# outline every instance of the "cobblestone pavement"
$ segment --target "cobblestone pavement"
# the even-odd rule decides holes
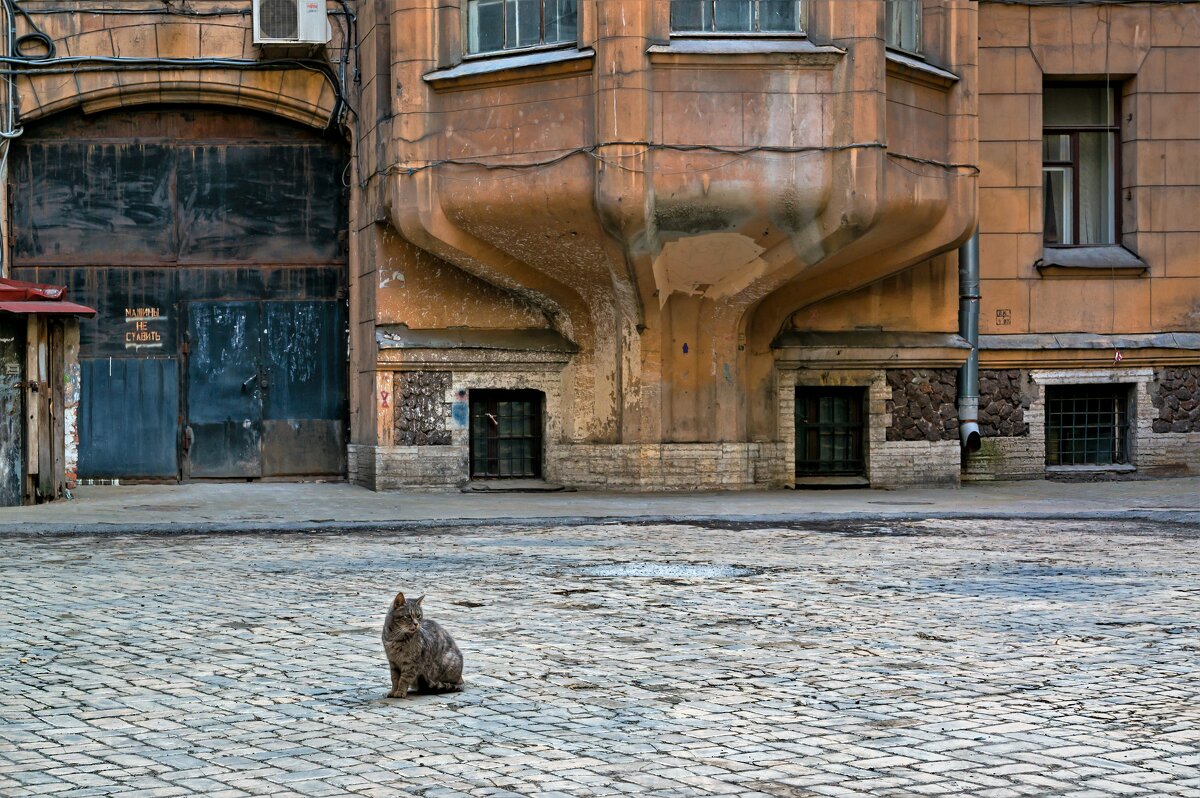
[[[1200,531],[1171,524],[942,521],[792,527],[624,525],[376,534],[6,537],[0,546],[0,796],[499,795],[1009,796],[1200,795]],[[426,594],[425,611],[457,636],[467,662],[465,692],[391,700],[377,628],[396,589]]]

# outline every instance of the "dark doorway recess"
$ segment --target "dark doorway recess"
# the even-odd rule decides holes
[[[796,476],[865,476],[864,434],[865,430],[865,389],[861,388],[797,388],[795,406],[796,449]]]
[[[542,474],[542,417],[543,397],[540,392],[529,390],[471,390],[470,395],[470,452],[471,474],[472,478],[540,478]]]
[[[347,413],[347,190],[343,180],[348,160],[344,143],[311,129],[268,116],[217,108],[161,108],[116,111],[92,116],[65,113],[39,125],[12,145],[13,277],[67,285],[74,299],[99,310],[81,329],[79,477],[105,479],[253,478],[344,474]]]

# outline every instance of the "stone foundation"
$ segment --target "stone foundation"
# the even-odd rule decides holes
[[[886,442],[917,441],[938,442],[958,439],[957,392],[957,381],[955,369],[894,369],[886,371],[886,379],[892,395],[886,400],[885,412],[892,416],[886,431]]]
[[[981,437],[988,438],[1028,437],[1029,426],[1025,419],[1025,412],[1031,406],[1033,399],[1025,390],[1026,373],[1019,369],[989,370],[980,372],[979,423]]]
[[[734,490],[783,486],[784,482],[780,475],[779,445],[770,443],[673,443],[669,444],[570,444],[547,447],[547,470],[557,482],[574,487],[598,489],[649,491],[679,491]]]
[[[378,491],[410,488],[429,491],[444,490],[456,490],[466,483],[468,471],[468,446],[378,446],[350,445],[348,449],[348,481]]]
[[[1150,386],[1150,397],[1157,414],[1152,423],[1152,430],[1155,434],[1200,432],[1200,367],[1169,367],[1158,371],[1156,383]]]
[[[447,399],[451,384],[450,372],[398,372],[395,376],[394,441],[397,446],[451,445],[450,414]]]
[[[876,443],[868,452],[868,475],[871,487],[890,488],[920,485],[939,486],[958,485],[960,480],[960,444],[956,439],[944,441],[909,441]]]

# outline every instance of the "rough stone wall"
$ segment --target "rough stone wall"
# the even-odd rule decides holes
[[[1025,411],[1030,408],[1033,398],[1023,391],[1025,373],[1021,369],[986,370],[980,373],[979,422],[981,435],[986,438],[1011,437],[1028,437],[1029,425],[1025,418]]]
[[[1157,372],[1157,387],[1151,387],[1150,396],[1157,414],[1152,423],[1152,430],[1155,434],[1200,432],[1200,366],[1168,367]]]
[[[887,400],[885,412],[892,415],[886,434],[886,442],[923,441],[933,442],[957,440],[958,431],[956,371],[952,369],[893,369],[886,372],[887,385],[891,390],[891,398]]]
[[[451,431],[449,425],[446,396],[451,384],[451,374],[447,372],[398,372],[395,379],[396,401],[394,416],[394,441],[396,446],[442,446],[451,444]]]

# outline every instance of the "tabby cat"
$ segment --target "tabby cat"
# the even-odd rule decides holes
[[[424,619],[421,605],[424,595],[412,601],[406,601],[403,592],[397,594],[387,613],[383,627],[382,640],[390,668],[392,688],[388,694],[388,698],[405,698],[410,689],[426,691],[456,691],[462,689],[462,655],[450,635],[434,621]]]

